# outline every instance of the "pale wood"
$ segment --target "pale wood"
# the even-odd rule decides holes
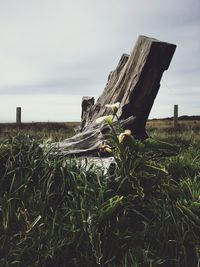
[[[123,55],[117,67],[109,76],[107,84],[102,94],[98,99],[95,105],[92,106],[89,112],[88,120],[85,124],[85,129],[97,118],[108,114],[111,112],[105,106],[106,104],[110,103],[121,102],[121,107],[118,113],[119,118],[125,119],[131,116],[137,117],[132,128],[132,129],[137,137],[142,138],[145,136],[145,126],[155,98],[160,86],[160,81],[164,71],[168,68],[176,48],[176,45],[160,41],[156,39],[143,36],[139,36],[136,44],[130,56],[127,55]]]
[[[107,125],[104,125],[104,123],[99,124],[101,125],[95,125],[92,127],[84,131],[79,133],[72,137],[67,139],[60,142],[55,143],[51,145],[52,153],[58,152],[63,154],[70,155],[74,155],[78,156],[87,155],[99,156],[99,148],[107,137],[107,134],[111,132],[111,128]],[[127,128],[132,124],[135,118],[131,117],[129,118],[120,122],[122,126],[122,127]],[[116,120],[113,124],[113,127],[117,133],[116,125],[119,123]]]
[[[117,115],[123,123],[125,129],[131,129],[134,136],[142,140],[147,137],[145,126],[155,98],[160,86],[160,81],[164,71],[168,69],[170,63],[176,48],[176,45],[164,42],[151,38],[140,35],[130,56],[126,54],[123,54],[115,70],[110,73],[108,79],[105,89],[95,104],[93,97],[84,97],[82,103],[82,119],[81,132],[73,137],[56,144],[57,150],[68,155],[88,155],[97,153],[99,146],[105,138],[106,130],[102,126],[96,125],[95,121],[98,117],[110,114],[112,112],[104,105],[118,102],[122,103],[118,111]]]

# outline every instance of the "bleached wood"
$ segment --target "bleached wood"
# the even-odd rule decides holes
[[[165,42],[162,42],[156,39],[143,36],[139,36],[135,46],[129,57],[127,54],[123,54],[116,69],[109,75],[107,84],[102,94],[98,99],[95,105],[90,108],[87,121],[85,124],[85,129],[98,117],[106,115],[111,111],[104,106],[109,103],[121,102],[121,107],[118,113],[118,117],[125,119],[131,116],[135,116],[136,120],[132,126],[132,130],[138,138],[143,138],[145,135],[145,126],[155,98],[160,86],[160,81],[164,71],[168,69],[170,63],[176,48],[176,45]]]
[[[134,136],[142,140],[147,137],[145,126],[154,101],[160,86],[160,81],[164,71],[168,69],[170,63],[176,48],[176,45],[165,42],[162,42],[156,39],[140,35],[130,56],[126,54],[123,54],[115,70],[110,73],[108,79],[106,86],[102,94],[94,105],[94,99],[89,97],[83,98],[82,107],[82,121],[81,132],[73,137],[57,144],[57,149],[65,154],[84,155],[89,155],[98,151],[98,147],[105,138],[105,134],[101,126],[96,125],[95,121],[98,117],[110,114],[111,111],[104,105],[118,102],[122,103],[117,114],[121,121],[128,119],[129,123],[124,123],[124,129],[131,129]]]

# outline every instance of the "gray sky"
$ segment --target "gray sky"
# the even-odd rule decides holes
[[[130,53],[139,35],[145,35],[176,44],[177,48],[169,68],[164,74],[159,92],[152,110],[150,117],[163,117],[172,116],[173,104],[179,104],[179,115],[200,115],[200,72],[200,0],[194,0],[106,0],[0,0],[0,121],[15,121],[15,108],[21,105],[23,112],[22,117],[23,121],[65,121],[80,120],[81,106],[81,99],[83,95],[98,97],[104,89],[109,72],[116,67],[122,53]]]

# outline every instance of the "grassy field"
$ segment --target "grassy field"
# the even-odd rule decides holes
[[[151,136],[160,140],[165,140],[172,143],[174,142],[180,144],[184,148],[191,145],[200,147],[199,146],[200,142],[200,120],[179,120],[178,126],[176,130],[174,130],[173,125],[173,121],[171,120],[151,120],[147,122],[147,130],[150,136]]]
[[[71,136],[75,134],[75,130],[74,129],[79,126],[80,123],[78,122],[54,123],[56,122],[38,122],[34,123],[22,123],[19,129],[18,128],[15,123],[0,123],[0,139],[4,139],[10,135],[14,135],[20,130],[28,135],[36,137],[37,139],[41,138],[45,139],[47,138],[51,138],[55,141],[57,141],[62,140]]]
[[[110,142],[116,165],[106,173],[102,168],[88,165],[87,160],[83,163],[74,158],[67,158],[61,155],[54,155],[42,150],[40,145],[65,138],[74,133],[72,126],[65,129],[42,130],[34,128],[27,130],[23,129],[18,132],[10,128],[0,142],[0,266],[4,267],[36,267],[40,266],[49,267],[93,267],[97,266],[114,267],[133,267],[137,266],[146,267],[158,266],[167,267],[196,267],[200,265],[200,121],[180,121],[176,132],[172,126],[172,121],[157,121],[148,121],[147,128],[152,137],[142,143],[135,140],[130,136],[126,136],[121,143],[115,135],[110,136]]]

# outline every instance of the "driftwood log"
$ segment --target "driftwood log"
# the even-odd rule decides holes
[[[94,98],[92,97],[83,97],[82,104],[81,127],[80,132],[73,137],[56,144],[56,149],[63,153],[68,155],[72,154],[77,156],[82,155],[91,155],[98,151],[98,147],[105,138],[105,128],[101,125],[96,125],[95,121],[99,117],[109,115],[111,111],[104,105],[120,102],[121,104],[117,114],[125,129],[130,129],[136,138],[143,140],[147,137],[145,126],[154,101],[160,86],[160,81],[164,71],[168,69],[170,63],[176,48],[176,45],[143,36],[139,36],[131,55],[123,54],[115,70],[110,73],[108,79],[106,86],[102,94],[95,103]]]

